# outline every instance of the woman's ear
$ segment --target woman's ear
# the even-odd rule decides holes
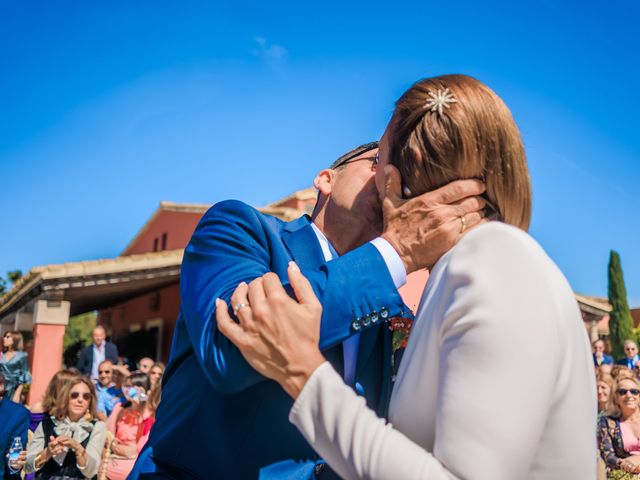
[[[336,174],[336,171],[332,169],[322,169],[317,175],[314,180],[313,184],[316,189],[323,195],[327,197],[331,194],[333,182]]]

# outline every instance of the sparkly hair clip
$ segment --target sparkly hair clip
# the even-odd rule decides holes
[[[427,92],[430,97],[425,104],[427,108],[432,112],[438,112],[441,116],[444,108],[450,108],[450,104],[458,102],[453,96],[448,88],[447,88],[437,90],[435,93],[429,89]]]

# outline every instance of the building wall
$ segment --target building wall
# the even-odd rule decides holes
[[[180,301],[179,290],[179,285],[175,284],[117,305],[99,312],[98,323],[105,325],[113,341],[117,343],[130,333],[134,331],[147,329],[155,325],[158,319],[162,325],[160,333],[161,340],[160,347],[160,353],[156,359],[164,362],[168,360],[173,333],[179,310]],[[130,360],[138,361],[138,357]]]
[[[189,241],[203,213],[179,212],[159,209],[140,234],[127,248],[121,255],[128,255],[158,251],[180,249],[185,248]]]

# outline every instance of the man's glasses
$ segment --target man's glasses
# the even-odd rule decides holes
[[[334,166],[333,169],[337,169],[346,165],[360,161],[367,161],[371,162],[371,166],[372,170],[376,169],[379,162],[379,153],[374,156],[364,157],[350,158],[346,159],[342,162]]]
[[[72,392],[70,393],[70,397],[73,401],[74,400],[78,399],[81,395],[84,400],[88,402],[91,398],[93,396],[89,393],[84,393],[80,394],[79,392]]]
[[[627,394],[627,393],[631,393],[633,396],[637,396],[640,394],[640,390],[636,389],[629,389],[619,388],[617,391],[618,395],[623,396]]]

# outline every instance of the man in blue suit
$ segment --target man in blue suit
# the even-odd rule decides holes
[[[320,193],[311,218],[307,216],[286,223],[235,200],[217,203],[203,217],[185,251],[181,274],[181,309],[175,329],[170,360],[163,379],[163,396],[149,440],[129,478],[222,479],[307,479],[316,476],[330,478],[334,476],[287,419],[293,401],[276,384],[260,375],[245,362],[238,350],[217,330],[215,319],[215,298],[229,300],[238,283],[249,282],[272,270],[286,283],[288,262],[294,259],[311,283],[323,306],[320,344],[325,356],[380,416],[385,411],[390,393],[391,334],[387,322],[394,316],[412,316],[396,290],[406,279],[405,265],[419,263],[418,254],[427,255],[415,247],[415,237],[433,240],[433,258],[445,250],[459,237],[460,225],[479,223],[482,201],[474,197],[452,206],[444,204],[482,193],[480,182],[464,181],[426,198],[422,196],[396,206],[386,221],[386,236],[396,238],[395,245],[379,237],[383,229],[380,198],[374,179],[377,162],[377,142],[358,147],[318,174],[313,183]],[[404,210],[420,211],[425,221],[420,231]],[[467,222],[456,219],[467,214]],[[425,231],[424,225],[432,225],[431,230]]]
[[[0,480],[20,479],[20,470],[24,464],[26,457],[26,452],[22,451],[19,468],[14,469],[9,465],[8,458],[8,453],[15,437],[20,437],[23,447],[26,448],[27,442],[27,433],[29,422],[29,415],[28,410],[21,405],[13,402],[9,399],[4,397],[4,377],[0,372],[0,459],[2,459],[2,468],[0,468]]]

